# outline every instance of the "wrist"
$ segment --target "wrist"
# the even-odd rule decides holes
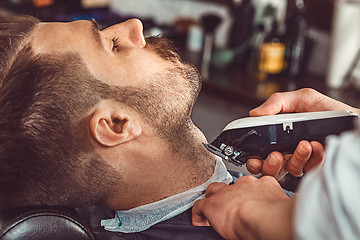
[[[294,203],[294,199],[290,199],[273,202],[258,202],[254,201],[251,209],[256,209],[252,214],[253,216],[250,223],[249,221],[248,223],[253,233],[253,236],[257,236],[257,239],[266,240],[272,240],[293,239],[293,221]]]

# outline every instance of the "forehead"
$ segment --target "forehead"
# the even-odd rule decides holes
[[[77,45],[78,45],[84,42],[88,44],[97,44],[101,46],[99,35],[97,28],[92,22],[88,21],[75,21],[77,22],[63,23],[59,22],[47,23],[38,23],[33,32],[32,37],[32,47],[36,53],[47,53],[55,51],[58,52],[71,52],[75,50],[79,50]]]

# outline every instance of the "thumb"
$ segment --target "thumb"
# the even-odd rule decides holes
[[[249,113],[250,116],[253,117],[268,115],[273,115],[278,113],[279,111],[270,106],[270,107],[263,104],[262,105],[256,108],[252,109]]]
[[[192,222],[193,226],[210,226],[210,224],[209,222],[203,214],[204,204],[205,199],[201,199],[197,201],[196,201],[194,205],[193,204],[192,213]]]
[[[289,112],[293,112],[296,110],[298,103],[301,92],[297,91],[292,91],[294,92],[283,92],[273,93],[263,104],[256,108],[255,108],[249,112],[249,115],[253,117],[258,116],[269,115],[273,115],[282,112],[284,113]]]
[[[253,109],[249,112],[249,115],[252,117],[268,115],[273,115],[278,113],[281,112],[282,108],[281,102],[277,102],[272,100],[271,97],[259,106]]]

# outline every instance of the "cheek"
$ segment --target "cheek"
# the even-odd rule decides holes
[[[138,51],[136,55],[129,56],[129,57],[128,61],[132,61],[135,72],[143,75],[144,76],[156,76],[156,75],[164,73],[166,70],[172,66],[171,63],[165,61],[155,54],[151,52],[145,51]],[[144,80],[148,80],[152,78],[143,78]]]
[[[194,103],[194,98],[191,90],[190,89],[189,82],[186,82],[182,79],[176,78],[177,79],[171,83],[164,84],[164,91],[162,94],[163,99],[162,101],[163,105],[163,109],[166,111],[168,116],[172,116],[178,120],[189,117],[190,113],[189,111],[191,110]]]
[[[112,56],[103,56],[95,58],[91,63],[92,69],[91,73],[98,79],[100,79],[110,84],[120,86],[142,86],[144,83],[149,81],[155,76],[159,73],[164,72],[169,65],[168,63],[165,63],[155,55],[147,53],[145,50],[141,51],[136,50],[132,51],[120,50],[121,51]]]

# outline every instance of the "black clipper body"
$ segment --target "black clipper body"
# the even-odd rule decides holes
[[[296,147],[301,140],[318,141],[324,144],[325,138],[330,135],[337,135],[343,132],[354,128],[355,120],[359,115],[348,111],[328,111],[326,112],[296,113],[257,117],[250,117],[236,120],[228,124],[217,138],[211,144],[204,144],[209,151],[238,166],[245,164],[248,158],[257,158],[264,159],[273,151],[279,151],[283,153],[293,153]]]

